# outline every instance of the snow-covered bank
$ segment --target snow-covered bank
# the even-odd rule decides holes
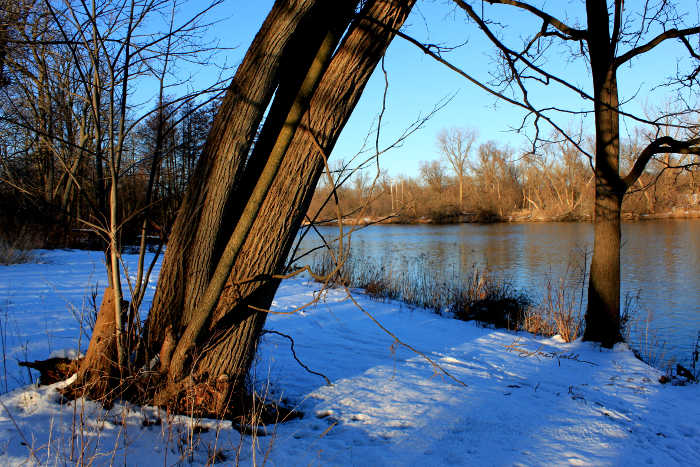
[[[60,406],[55,389],[21,386],[0,399],[0,465],[43,462],[50,465],[72,463],[82,454],[99,465],[114,463],[132,465],[173,464],[183,457],[198,465],[219,451],[228,463],[236,463],[237,453],[241,464],[307,465],[700,465],[700,385],[678,387],[658,384],[659,372],[637,360],[623,344],[609,351],[581,341],[566,345],[562,341],[487,329],[392,303],[378,303],[356,292],[357,302],[402,340],[428,356],[467,387],[440,374],[420,356],[399,345],[347,299],[343,290],[331,290],[314,306],[294,314],[272,314],[266,327],[294,337],[296,356],[309,367],[328,376],[334,385],[328,387],[323,378],[303,370],[293,358],[288,339],[271,333],[263,336],[255,369],[258,389],[303,410],[305,417],[269,429],[275,433],[253,442],[223,422],[197,421],[197,430],[185,417],[168,418],[155,409],[116,406],[108,413],[88,401]],[[79,310],[97,277],[104,284],[99,252],[44,252],[46,264],[0,267],[0,306],[7,331],[8,376],[13,370],[11,358],[45,358],[50,350],[77,345],[78,326],[68,304]],[[311,300],[319,285],[298,279],[283,282],[275,300],[274,311],[286,312]],[[9,383],[22,380],[19,372]]]

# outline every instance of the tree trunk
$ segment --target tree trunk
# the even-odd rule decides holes
[[[87,352],[79,368],[75,382],[65,390],[65,394],[71,398],[85,396],[99,401],[106,405],[110,405],[112,401],[120,396],[120,371],[117,364],[117,354],[114,295],[112,287],[108,287],[105,291],[102,303],[99,310]],[[127,302],[122,302],[122,310],[126,310]]]
[[[139,349],[139,364],[149,364],[153,356],[157,355],[163,344],[177,339],[181,331],[181,314],[187,300],[196,301],[201,290],[207,283],[216,257],[213,248],[220,239],[220,231],[223,224],[232,220],[223,217],[222,213],[241,177],[241,168],[247,156],[258,126],[279,81],[281,60],[292,36],[308,18],[312,9],[317,7],[319,0],[277,0],[250,47],[231,84],[212,127],[190,186],[180,209],[170,237],[153,304]],[[90,359],[86,359],[79,369],[83,375],[79,380],[82,385],[90,387],[101,372],[91,370]],[[104,346],[113,345],[110,340],[102,339],[91,343],[90,348],[94,353],[108,355],[113,352]],[[105,397],[110,387],[96,385],[89,395],[97,400]],[[97,320],[110,322],[108,317],[102,316],[106,309],[102,307]],[[97,163],[101,169],[101,161],[98,156]],[[96,92],[93,98],[100,99]]]
[[[303,126],[298,129],[280,169],[232,271],[209,328],[209,339],[205,346],[208,350],[199,356],[193,372],[196,380],[225,381],[230,394],[236,394],[241,387],[253,358],[257,341],[265,321],[266,313],[250,308],[269,309],[278,285],[278,280],[271,280],[271,275],[281,273],[298,229],[311,201],[315,187],[324,167],[324,154],[329,154],[356,104],[371,74],[393,38],[393,34],[380,24],[385,24],[394,29],[400,28],[415,1],[376,0],[368,3],[360,16],[356,19],[325,74],[312,100],[309,110],[302,120]],[[319,151],[317,144],[323,149],[323,153]]]
[[[192,317],[186,310],[196,310],[226,244],[251,193],[252,180],[260,179],[262,167],[267,168],[271,137],[277,139],[288,127],[282,115],[287,115],[291,97],[296,96],[292,83],[307,71],[318,47],[308,45],[311,39],[323,40],[335,22],[341,32],[352,17],[338,12],[338,5],[315,0],[277,0],[240,67],[218,114],[172,231],[152,308],[149,314],[140,355],[141,364],[149,363],[151,356],[160,355],[160,372],[168,372],[174,361],[170,359]],[[223,414],[228,410],[232,395],[240,393],[266,314],[253,310],[269,308],[279,282],[270,276],[281,272],[324,165],[324,158],[332,149],[374,69],[393,37],[391,29],[400,28],[415,0],[371,0],[355,20],[333,59],[291,139],[280,165],[238,254],[233,256],[234,263],[223,293],[201,332],[192,353],[182,365],[184,370],[154,397],[155,402],[178,405],[180,394],[195,397],[207,413]],[[252,154],[248,152],[269,101],[276,90],[276,97]],[[88,365],[82,365],[83,382],[92,383]],[[90,345],[96,352],[105,347],[104,341]],[[346,0],[346,6],[356,5],[356,1]]]
[[[186,360],[193,349],[220,298],[235,261],[248,235],[273,182],[314,92],[325,71],[342,33],[346,28],[355,5],[349,0],[344,5],[336,2],[333,7],[317,17],[318,23],[313,31],[323,33],[322,40],[305,41],[298,43],[300,55],[295,48],[288,54],[295,59],[298,55],[301,60],[295,60],[290,75],[278,88],[274,103],[261,133],[265,138],[259,140],[246,166],[246,180],[256,180],[253,190],[248,191],[246,182],[237,191],[237,198],[245,201],[245,205],[221,255],[205,291],[195,308],[186,305],[183,311],[183,322],[186,326],[175,349],[167,376],[172,383],[182,379]],[[308,50],[316,51],[312,60],[307,61],[305,55]],[[294,81],[294,86],[289,90],[286,81]],[[296,72],[303,73],[303,79],[297,79]],[[296,70],[298,64],[304,66]],[[285,101],[281,106],[278,101]],[[272,126],[274,131],[268,131]]]
[[[216,261],[215,246],[221,243],[220,229],[233,220],[224,218],[225,207],[241,177],[242,168],[263,115],[279,81],[279,69],[284,51],[302,20],[308,17],[318,0],[277,0],[241,63],[217,114],[171,232],[156,291],[145,329],[147,356],[157,355],[163,342],[166,328],[170,325],[177,337],[182,331],[181,313],[186,304],[195,305],[208,281]]]
[[[599,342],[606,347],[611,347],[621,340],[620,325],[620,247],[621,241],[620,218],[622,201],[626,188],[619,174],[619,132],[618,95],[614,57],[614,48],[611,43],[607,5],[604,0],[587,0],[589,37],[588,41],[593,79],[596,141],[595,174],[594,248],[590,272],[588,295],[588,305],[585,317],[586,325],[583,339]]]
[[[596,187],[594,230],[594,247],[590,270],[588,297],[588,307],[585,318],[586,324],[584,340],[600,342],[603,346],[610,347],[621,340],[619,307],[620,303],[620,256],[621,236],[620,215],[622,196],[607,192],[602,192]]]

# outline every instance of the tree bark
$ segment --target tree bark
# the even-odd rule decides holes
[[[183,315],[186,326],[175,349],[168,374],[170,380],[175,382],[182,378],[186,359],[193,348],[221,295],[234,263],[245,241],[275,178],[287,150],[306,110],[310,100],[322,76],[354,9],[352,0],[341,4],[337,3],[323,15],[319,15],[318,31],[325,32],[318,46],[313,60],[305,66],[304,78],[299,83],[292,72],[292,80],[296,84],[289,94],[294,98],[285,105],[276,106],[277,97],[273,106],[280,114],[287,115],[280,126],[278,115],[270,114],[261,134],[266,135],[270,120],[277,131],[269,135],[274,142],[268,151],[269,141],[259,141],[249,161],[256,161],[256,156],[265,161],[255,178],[256,182],[252,191],[238,190],[239,198],[246,199],[246,204],[222,253],[205,291],[195,308],[185,307]],[[285,101],[290,101],[287,97],[284,85],[280,85],[276,95]],[[264,153],[259,155],[258,147],[263,147]],[[304,47],[305,52],[311,47]]]
[[[608,12],[605,0],[587,0],[587,8],[589,36],[588,40],[593,80],[596,142],[595,173],[594,247],[590,272],[584,339],[599,342],[606,347],[611,347],[621,340],[620,325],[620,256],[621,234],[620,219],[622,201],[626,188],[619,174],[619,115],[617,110],[619,106],[616,73],[614,61],[614,47],[611,43]]]
[[[157,355],[162,345],[167,327],[171,326],[175,335],[179,336],[183,327],[181,314],[186,304],[195,305],[209,280],[216,258],[215,246],[221,243],[220,232],[231,219],[224,218],[225,207],[241,178],[242,168],[261,120],[279,81],[279,70],[284,52],[303,19],[307,18],[319,0],[277,0],[241,63],[217,114],[171,232],[156,291],[145,329],[147,356]]]
[[[209,338],[203,346],[208,349],[199,355],[193,371],[196,380],[227,381],[229,394],[237,393],[244,381],[253,358],[257,341],[265,321],[266,313],[250,308],[269,309],[279,282],[270,276],[281,273],[298,229],[310,203],[316,185],[324,167],[324,156],[330,153],[373,71],[393,38],[390,30],[400,28],[414,4],[414,0],[375,0],[368,3],[353,24],[333,59],[289,148],[280,169],[231,273],[209,328]]]
[[[110,405],[112,401],[120,396],[120,372],[117,362],[117,335],[115,321],[115,310],[113,289],[109,286],[105,291],[102,303],[99,310],[87,352],[80,365],[75,382],[66,389],[65,394],[71,398],[85,396],[99,401],[106,405]],[[121,310],[125,310],[128,303],[122,302]]]

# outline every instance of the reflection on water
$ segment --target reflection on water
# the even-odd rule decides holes
[[[354,233],[351,239],[351,249],[354,256],[371,258],[394,270],[403,269],[419,261],[435,273],[449,276],[469,274],[473,266],[487,267],[496,274],[510,278],[514,285],[537,298],[543,290],[546,278],[575,280],[583,265],[589,263],[592,249],[592,225],[581,223],[531,223],[527,224],[494,224],[488,225],[466,224],[442,226],[425,225],[407,226],[391,225],[371,226]],[[622,295],[639,293],[639,304],[644,315],[652,313],[651,329],[656,330],[658,340],[665,342],[664,359],[688,363],[700,324],[700,220],[670,220],[623,224],[622,277]],[[337,228],[327,227],[319,229],[328,240],[337,236]],[[301,249],[307,249],[321,242],[310,234]],[[631,337],[632,344],[646,338],[638,334]]]

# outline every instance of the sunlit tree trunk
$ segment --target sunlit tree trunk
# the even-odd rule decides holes
[[[282,57],[301,21],[309,16],[318,0],[277,0],[271,10],[240,65],[217,114],[169,237],[168,244],[151,310],[146,325],[146,350],[149,358],[159,353],[167,333],[179,336],[183,327],[181,312],[186,305],[194,306],[205,288],[215,264],[216,252],[221,250],[222,237],[221,231],[235,220],[223,216],[226,206],[242,176],[242,169],[259,125],[278,84]]]
[[[288,150],[277,177],[264,203],[230,276],[207,333],[212,347],[202,357],[193,372],[228,381],[234,394],[238,384],[242,383],[251,363],[258,337],[265,321],[266,313],[261,311],[269,308],[279,283],[270,276],[281,273],[297,231],[312,199],[315,187],[324,167],[324,156],[329,154],[356,104],[372,72],[394,36],[382,24],[399,29],[413,5],[414,1],[376,0],[369,3],[353,25],[332,61]]]

